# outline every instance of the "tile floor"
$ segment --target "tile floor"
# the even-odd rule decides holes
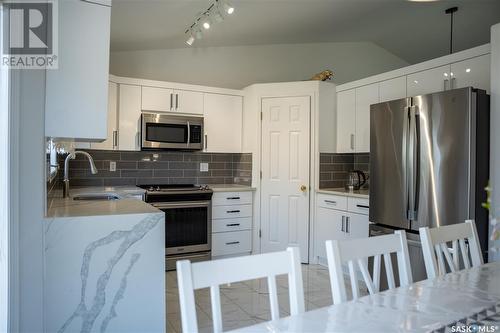
[[[231,284],[230,286],[220,286],[223,326],[225,331],[251,325],[270,320],[270,310],[266,279],[259,279]],[[318,265],[302,265],[306,311],[333,304],[331,293],[328,271],[326,267]],[[176,274],[175,270],[166,273],[167,315],[167,333],[182,333]],[[210,296],[209,288],[196,291],[195,296],[196,300],[198,323],[201,332],[212,332]],[[289,300],[287,275],[277,277],[278,299],[282,318],[289,315]]]

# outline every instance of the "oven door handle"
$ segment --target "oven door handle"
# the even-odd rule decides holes
[[[205,207],[209,207],[211,203],[210,201],[187,201],[183,202],[175,202],[167,203],[163,202],[159,203],[149,203],[154,207],[160,209],[169,209],[184,208]]]

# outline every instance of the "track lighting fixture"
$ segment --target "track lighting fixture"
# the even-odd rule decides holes
[[[186,41],[186,45],[192,46],[196,39],[200,39],[203,37],[203,33],[201,27],[206,30],[210,29],[213,23],[219,23],[223,21],[226,14],[229,15],[233,14],[235,9],[227,0],[215,0],[208,8],[205,12],[200,13],[196,18],[194,22],[188,28],[184,33],[188,35]]]

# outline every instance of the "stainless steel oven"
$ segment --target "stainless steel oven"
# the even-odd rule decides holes
[[[141,149],[145,150],[158,149],[196,150],[203,150],[203,117],[180,116],[157,113],[142,113],[141,120]]]
[[[175,270],[176,261],[183,259],[188,259],[193,262],[198,261],[211,260],[211,235],[212,223],[211,202],[212,192],[209,188],[190,185],[162,185],[160,186],[144,186],[146,189],[146,202],[161,210],[165,213],[165,246],[166,270]]]

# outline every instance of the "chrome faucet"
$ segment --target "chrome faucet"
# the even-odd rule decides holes
[[[92,174],[96,174],[99,172],[98,171],[94,163],[92,156],[88,153],[84,151],[75,151],[72,153],[68,154],[68,155],[65,160],[64,167],[64,176],[63,183],[64,181],[63,192],[63,197],[68,199],[69,195],[69,160],[71,159],[75,159],[75,158],[77,154],[81,154],[87,157],[89,161],[91,172]]]

